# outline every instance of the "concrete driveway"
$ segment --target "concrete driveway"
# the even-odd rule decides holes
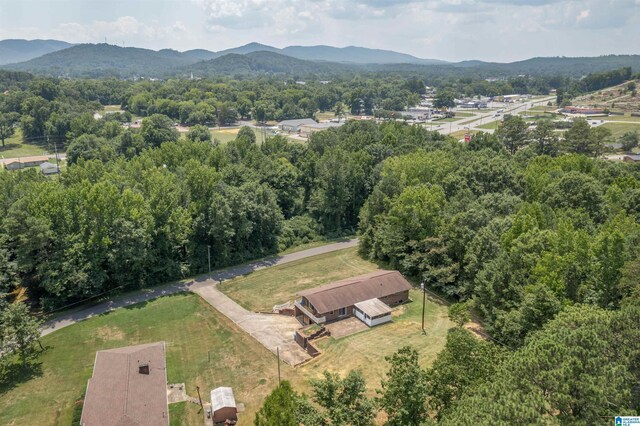
[[[185,291],[194,291],[199,294],[215,307],[252,335],[270,350],[275,353],[275,347],[280,346],[282,350],[290,354],[285,361],[291,365],[299,364],[298,359],[303,356],[293,349],[297,348],[305,355],[307,354],[293,342],[294,323],[299,324],[294,318],[277,315],[266,315],[252,313],[245,310],[215,288],[215,283],[221,280],[225,280],[244,275],[266,268],[291,262],[313,256],[357,246],[359,240],[353,239],[346,241],[329,244],[280,256],[273,256],[250,263],[215,271],[208,275],[193,281],[167,284],[120,296],[110,300],[71,313],[59,315],[43,324],[41,334],[43,336],[86,319],[112,311],[116,309],[129,306],[161,297]],[[241,324],[250,319],[252,324],[245,329]],[[296,348],[288,350],[290,340]]]
[[[302,363],[312,358],[294,340],[294,331],[302,326],[295,318],[283,315],[254,313],[245,309],[223,293],[218,290],[216,282],[211,279],[194,285],[191,290],[199,295],[216,309],[231,320],[268,349],[275,354],[278,347],[280,351],[280,358],[292,367]]]

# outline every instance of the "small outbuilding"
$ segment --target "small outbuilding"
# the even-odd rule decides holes
[[[55,164],[49,162],[45,162],[39,165],[41,172],[45,175],[49,175],[56,174],[60,172],[59,167]]]
[[[236,424],[237,420],[237,407],[232,388],[230,387],[219,387],[211,391],[211,413],[214,424]]]
[[[354,304],[354,312],[355,316],[370,327],[393,321],[391,316],[392,310],[388,305],[376,298],[359,302]]]

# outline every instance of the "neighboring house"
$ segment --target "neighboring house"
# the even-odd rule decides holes
[[[237,421],[237,407],[232,388],[230,387],[219,387],[211,391],[211,410],[213,423],[235,424]]]
[[[622,158],[623,162],[640,162],[640,154],[625,154]]]
[[[49,175],[56,174],[60,172],[59,167],[55,164],[51,163],[47,161],[39,165],[41,172],[45,175]]]
[[[299,133],[301,126],[306,125],[310,125],[319,124],[315,120],[307,118],[308,119],[298,119],[281,121],[278,125],[278,127],[280,130],[292,133]]]
[[[131,426],[152,426],[169,425],[167,386],[166,355],[164,341],[155,343],[104,350],[96,353],[93,375],[88,382],[80,424],[84,426],[106,425]]]
[[[304,324],[322,324],[338,320],[355,315],[370,326],[390,320],[391,307],[408,301],[411,284],[397,271],[381,270],[367,274],[335,282],[322,286],[299,292],[300,299],[295,301],[295,316]]]
[[[325,130],[330,128],[339,127],[345,123],[328,122],[323,123],[305,124],[300,126],[300,131],[299,129],[300,134],[304,136],[308,136],[312,133],[319,131]]]
[[[29,156],[31,157],[13,158],[0,160],[6,169],[11,170],[17,170],[30,167],[35,167],[46,162],[48,162],[49,158],[48,156]]]

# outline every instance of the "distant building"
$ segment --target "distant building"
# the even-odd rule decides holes
[[[571,114],[594,115],[598,115],[605,114],[604,109],[597,108],[579,107],[570,106],[566,106],[560,111],[567,114]]]
[[[29,167],[35,167],[40,165],[46,162],[48,162],[49,158],[48,156],[29,156],[31,157],[12,158],[0,160],[0,164],[1,164],[8,170],[17,170]]]
[[[47,161],[39,165],[41,172],[45,175],[49,175],[56,174],[60,172],[59,167],[55,164],[51,163]]]
[[[299,133],[304,136],[308,136],[312,133],[328,129],[343,126],[344,122],[341,123],[337,122],[326,122],[322,123],[306,124],[300,126]]]
[[[285,120],[278,123],[278,128],[283,131],[291,133],[300,133],[300,127],[304,125],[308,125],[319,124],[315,120],[308,118],[304,119]]]
[[[93,376],[89,379],[80,422],[81,426],[105,426],[109,425],[128,426],[154,426],[169,425],[167,390],[167,375],[164,342],[153,343],[98,351],[96,355]]]
[[[301,298],[295,301],[295,316],[304,324],[310,324],[315,323],[319,325],[349,317],[355,315],[370,326],[389,321],[391,313],[390,307],[403,303],[408,301],[411,285],[399,271],[382,270],[336,282],[297,293]]]
[[[627,162],[640,162],[640,155],[638,154],[626,154],[622,157],[622,161]]]

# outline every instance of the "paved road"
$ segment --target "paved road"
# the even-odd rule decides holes
[[[210,276],[205,276],[193,281],[178,283],[172,283],[117,297],[109,301],[95,305],[79,311],[57,317],[43,325],[42,336],[46,335],[77,322],[124,307],[151,300],[159,297],[203,287],[210,285],[211,280],[218,281],[222,279],[229,279],[269,267],[284,264],[309,257],[355,246],[359,243],[357,239],[347,241],[330,244],[281,256],[273,256],[251,263],[228,268],[213,272]]]
[[[449,123],[443,123],[438,127],[433,129],[443,134],[448,134],[468,129],[473,130],[477,130],[489,133],[493,133],[493,129],[483,129],[478,126],[502,120],[505,114],[511,114],[513,115],[531,108],[536,105],[545,104],[551,100],[555,99],[555,97],[546,97],[539,99],[514,104],[504,103],[491,103],[490,108],[500,108],[504,110],[499,117],[494,117],[497,111],[489,111],[478,114],[474,117],[466,117],[460,120]],[[430,125],[424,125],[430,129]]]

